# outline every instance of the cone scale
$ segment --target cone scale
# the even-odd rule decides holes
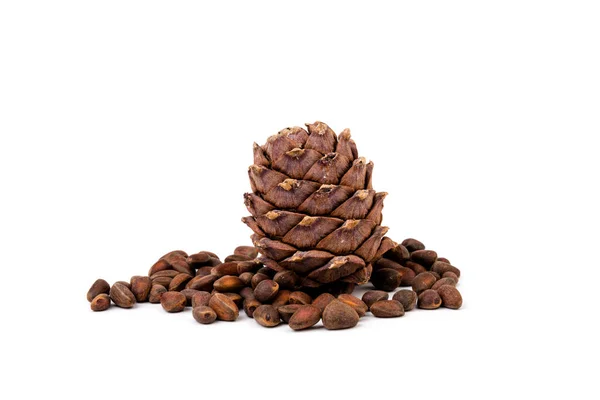
[[[385,236],[388,228],[381,226],[383,203],[387,193],[375,191],[372,186],[373,163],[360,156],[347,128],[338,135],[323,122],[307,124],[307,129],[299,127],[287,128],[270,137],[262,147],[254,143],[254,163],[248,170],[252,193],[244,194],[245,204],[251,215],[242,219],[253,231],[252,241],[261,254],[260,259],[267,267],[277,271],[289,270],[298,275],[299,287],[324,289],[345,284],[350,286],[366,283],[370,278],[373,263],[397,244]]]

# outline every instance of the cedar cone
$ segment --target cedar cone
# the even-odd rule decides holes
[[[267,267],[277,271],[289,270],[298,275],[299,287],[324,289],[346,285],[351,292],[354,285],[368,282],[372,271],[372,264],[397,245],[392,240],[384,236],[389,228],[381,226],[383,202],[387,192],[376,192],[372,187],[373,163],[358,155],[356,144],[351,138],[350,132],[347,128],[338,135],[322,121],[307,125],[307,130],[301,127],[287,128],[270,137],[262,147],[254,142],[254,164],[248,168],[252,192],[244,194],[245,204],[251,215],[242,219],[254,232],[251,238],[261,255],[260,259]]]

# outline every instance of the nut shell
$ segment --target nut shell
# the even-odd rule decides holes
[[[162,294],[160,298],[160,302],[164,310],[170,313],[175,313],[183,311],[185,308],[187,300],[185,295],[179,292],[168,291]]]
[[[462,297],[459,291],[454,286],[450,285],[444,285],[437,289],[437,292],[442,300],[442,305],[447,308],[454,309],[459,309],[462,305]]]
[[[219,320],[228,321],[234,321],[238,318],[239,314],[239,310],[234,301],[224,294],[220,293],[214,293],[211,297],[209,301],[209,307],[214,310]]]
[[[325,308],[322,318],[324,327],[329,330],[335,330],[352,328],[358,324],[359,316],[357,312],[350,306],[336,299],[328,304]]]
[[[309,328],[317,324],[321,317],[321,310],[313,305],[302,305],[296,310],[289,320],[288,325],[294,330],[301,330]]]
[[[253,317],[257,323],[265,327],[274,327],[280,324],[281,319],[279,314],[276,308],[271,305],[261,305],[254,310]]]
[[[403,316],[405,312],[403,307],[401,303],[395,300],[382,300],[375,303],[369,308],[373,315],[379,318],[388,318],[399,317]]]

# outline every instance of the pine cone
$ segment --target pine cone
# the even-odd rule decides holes
[[[323,289],[344,286],[351,291],[355,284],[367,283],[371,275],[372,264],[386,252],[397,245],[392,240],[384,236],[389,228],[381,226],[383,202],[387,193],[373,191],[372,184],[373,163],[358,155],[355,143],[350,136],[350,131],[346,129],[337,136],[329,126],[321,122],[307,125],[308,131],[300,127],[287,128],[270,137],[264,146],[254,145],[254,164],[249,167],[249,177],[253,193],[245,193],[245,204],[252,215],[242,219],[254,232],[251,239],[261,254],[260,259],[267,267],[279,272],[287,270],[292,271],[298,276],[299,287]]]

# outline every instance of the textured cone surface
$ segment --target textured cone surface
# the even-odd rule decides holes
[[[287,128],[270,137],[264,145],[254,144],[254,164],[249,167],[249,175],[252,192],[244,195],[245,203],[251,215],[242,219],[253,231],[252,240],[261,254],[261,260],[269,267],[277,271],[290,270],[299,276],[299,285],[312,288],[328,285],[339,281],[358,285],[368,281],[372,271],[372,263],[396,244],[384,236],[388,229],[381,226],[383,203],[386,193],[375,191],[372,187],[373,163],[358,155],[357,149],[348,129],[337,135],[324,123],[307,124],[307,129],[299,127]]]

